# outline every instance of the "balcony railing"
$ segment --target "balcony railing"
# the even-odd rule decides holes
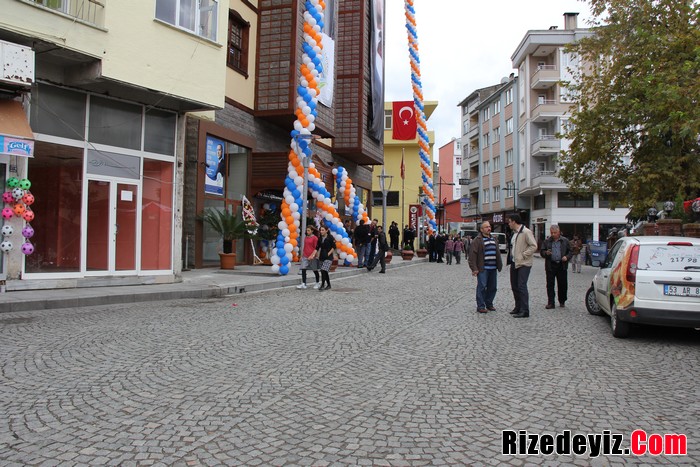
[[[557,184],[562,183],[558,176],[558,172],[553,170],[547,170],[545,171],[540,171],[536,173],[533,177],[532,183],[533,185],[542,184]]]
[[[471,126],[470,127],[468,130],[467,134],[469,139],[471,139],[477,137],[478,137],[479,132],[479,128],[478,123],[477,125]]]
[[[550,87],[557,83],[560,80],[559,71],[555,65],[539,65],[531,77],[531,88],[536,89],[545,89]]]
[[[561,149],[561,142],[556,136],[552,135],[541,135],[532,143],[531,148],[531,155],[542,155],[550,153],[558,153]]]
[[[100,27],[104,26],[104,18],[105,0],[18,0],[24,3],[32,4],[42,8],[48,9],[84,23]]]

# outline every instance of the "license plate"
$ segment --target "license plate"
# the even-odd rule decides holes
[[[681,286],[669,285],[664,285],[664,295],[673,296],[681,296],[700,297],[700,287]]]

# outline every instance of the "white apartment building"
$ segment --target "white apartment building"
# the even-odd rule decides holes
[[[591,195],[573,196],[559,177],[558,153],[568,148],[569,141],[556,137],[567,124],[569,110],[572,102],[560,82],[571,80],[571,74],[567,69],[579,66],[575,57],[564,50],[566,45],[593,34],[590,30],[577,28],[577,13],[565,13],[565,28],[559,30],[555,25],[546,30],[531,30],[527,32],[511,57],[513,65],[518,71],[519,78],[518,83],[517,170],[518,178],[516,182],[519,196],[529,200],[530,218],[529,224],[539,242],[549,235],[549,227],[553,224],[560,224],[563,234],[570,237],[577,233],[584,239],[605,239],[610,228],[626,224],[627,209],[608,210],[608,195]]]

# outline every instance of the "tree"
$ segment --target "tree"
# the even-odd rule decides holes
[[[575,54],[579,67],[571,72],[573,80],[564,86],[574,97],[569,127],[563,135],[572,141],[569,149],[561,154],[561,178],[575,192],[617,192],[616,204],[631,207],[633,216],[641,218],[649,207],[660,201],[695,198],[700,192],[700,14],[697,0],[590,0],[593,18],[591,26],[595,33],[568,47]]]

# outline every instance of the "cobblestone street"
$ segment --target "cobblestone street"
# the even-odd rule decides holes
[[[569,300],[566,307],[547,311],[543,261],[537,258],[530,280],[531,318],[511,319],[512,297],[506,269],[500,274],[495,313],[475,313],[474,285],[466,265],[422,264],[337,280],[330,291],[282,289],[209,300],[188,300],[0,314],[0,465],[542,465],[700,464],[700,331],[652,328],[638,329],[630,340],[613,339],[607,318],[588,315],[582,299],[595,270],[585,266],[583,274],[569,274]],[[652,433],[682,433],[688,436],[688,456],[598,456],[502,455],[501,430],[526,430],[531,433],[622,433],[629,448],[629,435],[636,428]]]

